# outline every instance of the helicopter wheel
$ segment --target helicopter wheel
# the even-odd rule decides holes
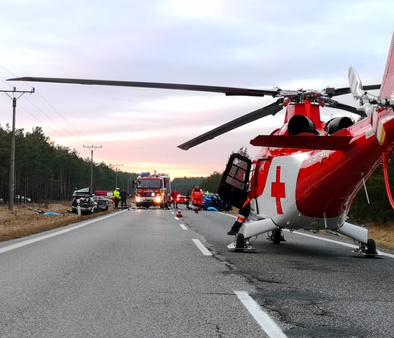
[[[243,251],[245,247],[245,239],[243,234],[242,233],[238,233],[236,237],[236,240],[235,251]]]
[[[273,232],[272,240],[274,244],[280,244],[280,242],[282,238],[281,230],[279,229],[275,229]]]
[[[374,258],[377,253],[376,248],[376,244],[374,240],[372,239],[368,239],[367,242],[367,249],[365,253],[367,257],[369,257]]]

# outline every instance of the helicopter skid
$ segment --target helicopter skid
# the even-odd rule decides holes
[[[231,242],[227,247],[230,251],[237,252],[243,251],[244,252],[255,252],[256,250],[253,246],[249,244],[247,246],[246,244],[244,248],[237,248],[236,246],[236,242]]]
[[[267,219],[263,219],[256,221],[244,223],[243,228],[243,234],[245,238],[249,238],[254,236],[278,229],[278,226],[269,218],[265,218]]]
[[[240,252],[254,252],[255,250],[253,246],[251,245],[250,238],[245,238],[243,234],[244,233],[238,233],[235,237],[235,242],[232,243],[228,245],[228,248],[233,251]]]
[[[378,255],[379,255],[377,250],[375,241],[372,239],[368,239],[366,244],[364,243],[358,242],[359,246],[359,248],[353,250],[353,252],[354,252],[365,257],[373,258]]]
[[[378,253],[372,254],[367,253],[362,251],[363,250],[358,249],[354,249],[354,250],[351,251],[355,253],[356,253],[361,256],[363,256],[369,258],[373,258],[379,255]]]

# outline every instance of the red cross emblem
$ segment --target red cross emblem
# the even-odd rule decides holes
[[[271,183],[271,196],[275,198],[276,200],[277,213],[279,214],[283,214],[282,206],[281,203],[280,199],[286,197],[285,187],[285,183],[284,182],[280,182],[281,171],[281,167],[277,165],[276,170],[276,181]]]

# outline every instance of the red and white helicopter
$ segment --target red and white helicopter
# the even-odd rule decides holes
[[[269,95],[277,100],[273,103],[218,127],[179,146],[186,150],[238,127],[269,115],[273,115],[286,108],[283,126],[270,134],[257,136],[249,143],[262,148],[253,161],[236,154],[231,156],[219,189],[220,195],[242,210],[247,206],[248,212],[239,218],[235,240],[229,247],[238,251],[252,250],[251,239],[260,234],[269,233],[269,237],[275,244],[284,239],[282,229],[294,230],[303,229],[315,231],[330,230],[348,236],[359,244],[358,252],[372,257],[377,254],[375,241],[368,238],[368,229],[345,222],[354,197],[379,165],[383,163],[387,194],[394,209],[394,203],[388,183],[387,164],[394,151],[394,34],[393,36],[382,85],[363,86],[355,70],[350,67],[349,74],[350,88],[326,88],[320,91],[314,90],[251,89],[215,86],[162,83],[97,80],[57,78],[29,77],[14,78],[9,80],[136,87],[216,92],[228,95],[261,96]],[[342,110],[358,115],[362,118],[356,123],[348,116],[336,117],[327,122],[321,120],[320,109],[325,106]],[[332,97],[352,93],[354,98],[359,101],[359,107],[355,108],[338,102]],[[379,97],[373,96],[366,91],[380,89]]]

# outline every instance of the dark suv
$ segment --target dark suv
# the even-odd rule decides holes
[[[222,200],[218,194],[214,193],[209,193],[204,195],[204,199],[202,204],[201,207],[205,210],[206,210],[211,207],[212,207],[219,211],[230,211],[232,210],[232,206],[230,204],[226,203]]]

